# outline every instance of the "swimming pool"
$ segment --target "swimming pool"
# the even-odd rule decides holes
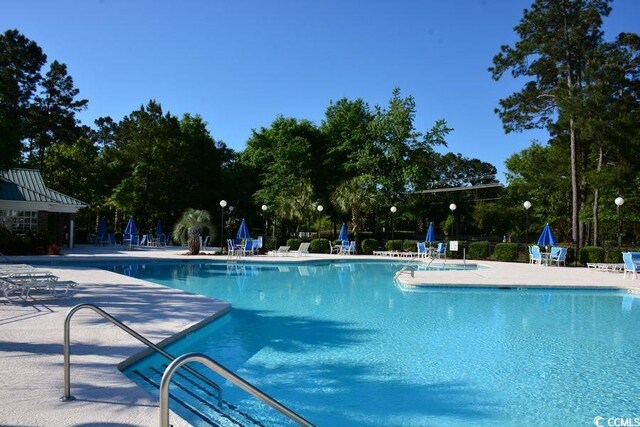
[[[393,276],[404,263],[344,262],[335,264],[236,264],[160,263],[110,266],[111,270],[196,293],[230,301],[234,305],[231,313],[169,346],[169,351],[177,355],[192,351],[202,351],[319,426],[544,425],[593,425],[594,417],[638,417],[640,389],[640,312],[638,300],[626,293],[605,291],[463,289],[426,289],[407,293],[393,285]],[[266,425],[286,425],[281,416],[234,387],[223,384],[225,399]],[[152,355],[124,372],[152,393],[156,393],[144,379],[159,375],[167,361]],[[194,425],[205,425],[197,416],[173,402],[171,408]],[[213,412],[183,390],[174,392],[204,413]],[[187,385],[187,390],[201,397],[202,393]],[[238,425],[226,419],[221,425]]]

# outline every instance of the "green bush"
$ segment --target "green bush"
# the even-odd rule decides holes
[[[590,246],[586,246],[580,249],[579,256],[579,262],[585,265],[588,263],[603,263],[605,259],[605,253],[604,249],[600,247]]]
[[[385,249],[388,251],[402,251],[402,241],[400,240],[388,240],[385,244]]]
[[[579,250],[578,261],[583,264],[592,263],[604,263],[606,256],[606,252],[603,247],[591,246],[585,246]]]
[[[266,238],[266,242],[264,244],[267,250],[276,250],[278,247],[278,243],[277,239],[269,237],[270,238]]]
[[[374,239],[364,239],[361,243],[361,245],[362,253],[367,254],[371,254],[374,252],[372,251],[377,251],[379,247],[379,243],[378,240]]]
[[[415,240],[405,240],[403,243],[403,250],[407,252],[417,252],[417,241]]]
[[[489,241],[478,241],[476,242],[472,242],[469,244],[469,248],[468,259],[484,259],[489,258],[490,254],[490,245]]]
[[[495,248],[493,258],[498,261],[517,261],[517,243],[498,243]]]
[[[13,233],[4,228],[2,228],[0,232],[0,252],[6,255],[43,255],[48,253],[47,245],[53,240],[50,236],[46,236],[40,233],[28,231],[24,232],[17,232]]]
[[[622,251],[614,248],[608,250],[606,254],[606,258],[608,263],[623,263],[622,255]]]
[[[302,242],[302,240],[297,238],[291,238],[287,240],[287,242],[286,246],[289,246],[292,251],[298,250],[300,245]]]
[[[312,239],[310,243],[310,252],[315,253],[328,253],[330,248],[329,247],[329,242],[327,239],[321,238],[319,239]]]

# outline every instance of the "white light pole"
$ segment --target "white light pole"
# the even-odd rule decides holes
[[[394,215],[397,211],[397,207],[396,206],[392,206],[390,209],[391,215],[391,227],[392,243],[394,240]],[[393,246],[393,243],[392,244]]]
[[[624,204],[624,200],[623,198],[619,196],[614,201],[617,207],[618,223],[618,249],[621,249],[621,241],[622,227],[622,223],[620,209],[623,204]]]
[[[451,234],[450,241],[453,240],[453,233],[455,220],[454,211],[455,211],[457,207],[455,203],[451,203],[449,206],[450,211],[451,209],[452,217]]]
[[[221,251],[223,250],[224,244],[223,246],[224,240],[224,209],[227,205],[226,199],[225,201],[224,199],[219,202],[219,204],[221,208]]]
[[[531,202],[527,200],[527,201],[524,202],[523,205],[525,209],[525,214],[526,218],[525,223],[525,229],[526,237],[525,241],[527,245],[528,243],[528,210],[531,208],[532,204]]]
[[[322,205],[318,205],[317,208],[316,208],[320,215],[321,215],[322,212],[324,208]],[[320,221],[318,224],[318,235],[317,237],[319,241],[320,235],[319,237],[320,225]],[[319,243],[318,244],[319,246]]]

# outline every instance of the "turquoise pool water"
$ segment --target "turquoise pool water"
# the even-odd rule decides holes
[[[234,305],[231,313],[174,343],[168,350],[176,355],[193,351],[202,351],[319,426],[402,426],[593,425],[594,417],[640,417],[640,301],[625,293],[604,291],[464,289],[437,288],[406,292],[394,285],[393,276],[405,263],[342,263],[336,264],[165,264],[161,263],[112,266],[108,269],[184,290],[230,301]],[[278,413],[222,381],[225,399],[268,426],[288,424]],[[129,368],[125,373],[155,394],[142,377],[158,377],[166,361],[154,355]],[[213,411],[196,401],[204,393],[187,384],[186,390],[172,389],[179,397],[205,413]],[[171,408],[195,425],[204,425],[200,418],[174,402]],[[240,425],[226,419],[220,425]]]

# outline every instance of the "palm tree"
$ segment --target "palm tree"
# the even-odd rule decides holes
[[[183,242],[186,236],[190,255],[198,255],[200,251],[200,234],[202,228],[210,228],[211,214],[205,210],[187,209],[183,214],[179,221],[175,225],[173,231],[173,240]]]
[[[303,179],[298,182],[289,192],[278,197],[277,202],[279,216],[296,224],[296,235],[298,235],[300,228],[300,224],[313,213],[314,190],[310,180]]]
[[[364,216],[375,204],[375,194],[370,182],[373,181],[364,176],[359,176],[343,183],[337,187],[332,196],[332,203],[337,210],[346,213],[351,213],[352,231],[355,233],[356,247],[359,247],[360,240],[359,233],[362,226]]]

